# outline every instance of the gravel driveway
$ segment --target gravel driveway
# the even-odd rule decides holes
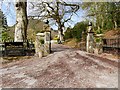
[[[115,61],[111,60],[98,56],[87,53],[79,50],[73,49],[70,48],[62,45],[53,45],[52,47],[53,53],[47,56],[40,59],[37,57],[33,57],[30,59],[20,60],[15,62],[7,63],[9,64],[4,64],[0,69],[0,73],[2,80],[1,86],[4,88],[118,88],[118,61]]]

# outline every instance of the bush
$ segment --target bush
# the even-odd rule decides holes
[[[85,38],[85,36],[87,28],[87,22],[81,22],[77,23],[73,28],[68,28],[66,32],[65,33],[65,39],[67,39],[74,38],[78,40],[76,41],[80,41],[82,37]],[[83,34],[84,31],[84,36]]]
[[[44,44],[44,39],[40,39],[40,43],[43,44]]]
[[[65,37],[64,35],[65,40],[68,39],[73,38],[72,33],[72,29],[70,28],[69,27],[65,33]]]

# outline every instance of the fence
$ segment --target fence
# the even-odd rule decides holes
[[[103,39],[103,52],[108,53],[115,54],[116,55],[120,55],[120,38],[115,38],[111,39]]]
[[[109,39],[103,38],[105,39],[102,39],[103,44],[102,45],[103,53],[107,53],[116,55],[120,55],[120,38],[115,38]],[[81,42],[79,43],[80,49],[80,50],[85,51],[86,51],[86,42]],[[94,46],[98,46],[97,45],[95,42],[96,45]]]
[[[34,45],[32,41],[31,40],[27,40],[23,42],[15,42],[12,40],[8,40],[10,41],[4,41],[0,43],[0,54],[1,52],[0,56],[21,56],[30,55],[34,55],[35,51]]]

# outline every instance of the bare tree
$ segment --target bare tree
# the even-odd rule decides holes
[[[15,4],[16,16],[16,21],[15,30],[14,41],[17,42],[23,42],[23,40],[26,40],[27,36],[27,26],[28,22],[27,17],[27,2],[28,1],[24,0],[24,2],[21,2],[21,0],[16,0]]]
[[[68,3],[61,0],[55,0],[52,2],[46,2],[42,1],[37,3],[31,3],[34,10],[35,8],[36,10],[35,9],[36,15],[32,15],[34,16],[43,17],[40,19],[44,19],[42,20],[46,19],[50,21],[54,22],[55,25],[57,25],[58,29],[60,42],[64,41],[63,40],[64,35],[63,34],[63,27],[66,25],[64,24],[71,20],[72,16],[79,10],[79,3],[78,5],[75,3]]]

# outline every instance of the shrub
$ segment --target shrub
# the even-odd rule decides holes
[[[43,44],[44,44],[44,39],[40,39],[40,43]]]

